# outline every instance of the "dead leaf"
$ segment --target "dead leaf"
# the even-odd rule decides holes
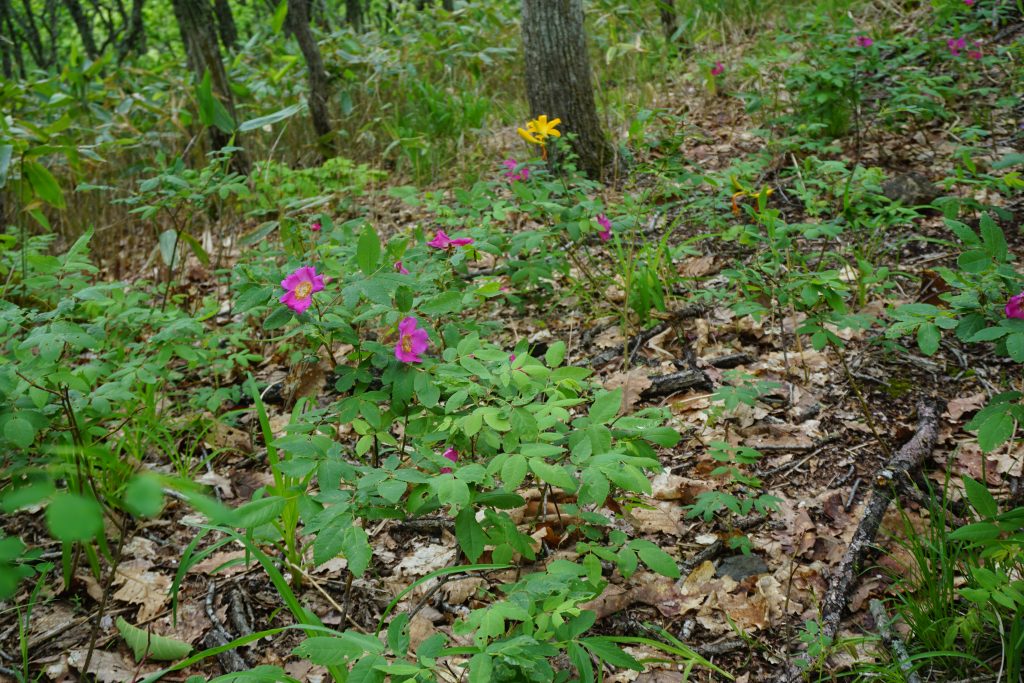
[[[124,683],[128,681],[133,681],[156,669],[148,668],[142,670],[126,661],[119,653],[99,650],[94,651],[87,671],[82,671],[87,655],[87,649],[78,649],[68,652],[68,664],[83,674],[92,674],[99,683]]]
[[[239,560],[243,561],[225,568],[217,572],[217,576],[230,576],[246,570],[244,560],[247,553],[243,550],[227,551],[217,552],[189,568],[188,572],[193,573],[210,574],[223,565],[228,562]]]
[[[684,277],[700,277],[708,274],[713,271],[714,261],[714,256],[709,254],[698,257],[691,257],[681,262],[677,270],[679,274]]]
[[[985,405],[987,399],[984,392],[981,392],[965,397],[960,397],[949,400],[947,407],[946,416],[953,422],[959,422],[962,416],[966,413],[976,411]]]
[[[623,391],[623,399],[620,414],[629,414],[640,399],[641,393],[652,385],[646,368],[634,368],[628,371],[614,373],[607,378],[603,385],[605,389],[610,391],[621,387]]]
[[[421,576],[446,566],[455,559],[456,549],[451,546],[435,544],[420,547],[403,559],[394,567],[394,577],[400,577]]]
[[[153,565],[147,560],[139,559],[124,562],[118,567],[114,585],[121,585],[120,589],[113,594],[113,598],[127,603],[142,605],[136,618],[137,623],[145,623],[161,612],[169,597],[168,590],[171,584],[171,577],[147,570]]]
[[[646,534],[657,533],[663,533],[673,535],[682,535],[682,530],[680,524],[682,507],[674,503],[662,502],[654,504],[651,508],[635,507],[626,511],[625,515],[639,531]]]

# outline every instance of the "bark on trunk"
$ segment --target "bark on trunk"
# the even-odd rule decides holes
[[[117,46],[119,61],[123,61],[126,56],[132,53],[141,55],[146,49],[146,40],[143,13],[144,0],[132,0],[132,11],[127,30]]]
[[[522,0],[522,34],[525,53],[527,92],[532,116],[546,115],[550,118],[561,118],[563,132],[573,133],[572,148],[578,156],[581,169],[591,177],[598,178],[605,176],[615,162],[612,148],[602,130],[595,103],[584,30],[583,0]]]
[[[2,65],[4,77],[11,80],[14,76],[12,57],[19,48],[15,42],[15,35],[10,19],[10,9],[8,4],[8,0],[0,0],[0,58],[2,58]]]
[[[322,151],[329,153],[330,149],[329,138],[332,132],[328,106],[328,79],[319,47],[311,31],[308,10],[308,0],[288,0],[287,22],[291,31],[297,40],[307,65],[309,88],[309,105],[312,120]]]
[[[85,13],[79,0],[63,0],[64,5],[70,14],[79,34],[86,53],[90,59],[95,60],[98,55],[96,44],[93,35],[91,22]]]
[[[237,28],[231,8],[228,0],[214,0],[214,10],[217,20],[217,26],[221,41],[225,49],[232,52],[236,50],[238,42],[238,33]]]
[[[209,71],[213,93],[222,103],[233,119],[237,120],[233,98],[221,57],[212,10],[207,0],[171,0],[186,52],[188,64],[198,82],[204,78],[206,72]],[[231,136],[215,126],[209,126],[209,134],[214,148],[220,149],[231,143]],[[237,152],[232,161],[233,167],[240,173],[247,174],[249,169],[248,159],[243,152]]]
[[[678,19],[675,6],[675,0],[659,0],[659,8],[660,16],[666,42],[670,43],[674,41],[674,36],[678,28]]]
[[[30,54],[38,67],[44,69],[50,65],[47,62],[44,48],[42,42],[41,37],[35,22],[32,6],[29,0],[22,0],[22,4],[25,12],[25,18],[22,24],[25,40]]]
[[[346,20],[355,32],[361,32],[363,25],[363,9],[361,0],[346,0]]]

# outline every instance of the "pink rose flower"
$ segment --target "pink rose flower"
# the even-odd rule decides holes
[[[1005,307],[1005,313],[1008,318],[1020,319],[1024,320],[1024,290],[1021,293],[1010,297]]]
[[[288,291],[278,300],[289,307],[297,313],[301,314],[308,309],[312,302],[312,294],[325,288],[324,278],[316,273],[315,266],[305,266],[298,269],[281,281],[281,286]]]
[[[611,239],[611,232],[612,226],[611,221],[607,218],[605,214],[600,214],[596,217],[597,223],[603,228],[598,234],[601,240],[605,242]]]
[[[960,55],[960,51],[966,47],[966,42],[965,38],[961,37],[959,38],[951,38],[947,39],[947,46],[951,55],[955,57]]]
[[[868,36],[864,35],[860,35],[856,37],[856,43],[859,47],[866,48],[873,46],[873,39]]]
[[[410,271],[403,266],[403,262],[401,260],[394,262],[394,268],[397,273],[402,274],[409,274]]]
[[[409,316],[401,320],[398,326],[399,336],[395,349],[395,355],[398,360],[407,363],[417,363],[422,362],[421,354],[427,350],[429,343],[429,337],[427,331],[417,327],[417,318]]]
[[[473,243],[473,239],[469,238],[450,238],[444,230],[439,230],[431,241],[427,242],[429,246],[440,249],[448,249],[453,247],[469,245]]]
[[[519,180],[526,181],[529,177],[529,168],[525,165],[516,173],[516,169],[519,165],[515,159],[510,158],[503,160],[503,164],[508,170],[504,175],[510,183]]]
[[[456,463],[458,460],[458,453],[454,448],[450,447],[441,455],[453,463]],[[449,467],[444,467],[439,471],[442,473],[451,473],[452,469]]]
[[[314,232],[318,232],[321,231],[321,224],[318,222],[314,222],[310,225],[310,229]]]
[[[712,76],[718,76],[724,73],[725,69],[723,63],[718,60],[713,67],[710,72]]]

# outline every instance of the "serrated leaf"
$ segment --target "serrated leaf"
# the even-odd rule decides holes
[[[471,562],[475,562],[483,553],[486,543],[486,536],[480,524],[476,519],[475,512],[472,507],[464,507],[456,517],[455,524],[456,537],[462,550]]]
[[[371,275],[376,269],[380,258],[381,246],[380,241],[375,229],[371,226],[367,225],[360,236],[357,245],[357,263],[361,271],[367,275]]]
[[[527,459],[521,454],[514,454],[506,459],[501,468],[501,477],[504,487],[508,491],[512,491],[519,487],[526,475],[527,471]]]
[[[576,491],[577,485],[575,481],[564,468],[547,463],[542,460],[535,458],[529,459],[529,467],[542,481],[562,489],[568,492]]]
[[[161,661],[168,661],[180,659],[188,655],[193,648],[190,644],[182,641],[150,633],[130,624],[123,618],[119,617],[116,622],[117,627],[123,638],[132,650],[134,657],[137,662],[147,659]]]
[[[342,547],[344,555],[348,563],[348,568],[356,577],[361,577],[367,569],[372,558],[372,549],[368,541],[368,535],[362,527],[351,526],[346,529],[342,539]]]

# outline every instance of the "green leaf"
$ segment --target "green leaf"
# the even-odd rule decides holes
[[[124,503],[129,512],[138,517],[145,517],[152,518],[158,516],[162,510],[164,500],[161,480],[157,476],[150,474],[142,474],[133,478],[126,487],[124,497]]]
[[[1007,352],[1011,359],[1019,363],[1024,363],[1024,333],[1017,332],[1007,336],[1005,340]]]
[[[605,637],[591,637],[581,639],[579,642],[601,660],[615,667],[640,671],[644,668],[639,662]]]
[[[134,657],[137,662],[147,659],[161,661],[177,660],[188,655],[192,649],[191,644],[178,640],[153,634],[130,624],[123,618],[119,617],[116,622],[117,627],[123,638],[133,651]]]
[[[0,189],[5,188],[10,163],[13,151],[13,145],[9,144],[0,145]]]
[[[357,245],[357,264],[364,274],[371,275],[376,269],[380,258],[381,248],[380,241],[375,229],[368,224],[359,238]]]
[[[241,132],[257,129],[279,122],[296,114],[303,109],[302,103],[297,103],[270,114],[243,122],[238,129]]]
[[[93,539],[103,528],[101,507],[95,500],[73,493],[66,492],[56,494],[46,509],[46,521],[52,535],[58,540],[64,542],[84,541]]]
[[[560,365],[564,359],[566,351],[566,344],[562,341],[557,341],[549,346],[545,354],[545,363],[550,368],[554,368]]]
[[[475,562],[483,553],[486,543],[486,536],[475,515],[475,510],[470,505],[461,510],[456,517],[455,524],[456,537],[462,550],[471,562]]]
[[[631,546],[637,553],[641,561],[654,571],[664,576],[671,578],[679,578],[681,575],[677,565],[673,558],[652,542],[641,539],[638,539],[631,542]]]
[[[493,676],[493,659],[489,654],[483,653],[477,653],[471,659],[469,665],[469,683],[490,683]]]
[[[158,237],[159,249],[163,263],[169,267],[173,267],[176,260],[176,255],[178,239],[178,232],[174,229],[169,229],[162,232]]]
[[[20,448],[28,448],[35,441],[36,430],[32,423],[28,420],[15,414],[7,420],[3,430],[5,438]]]
[[[390,623],[387,630],[387,636],[388,644],[392,652],[401,657],[406,656],[410,645],[410,638],[407,629],[409,622],[409,615],[406,613],[402,613],[395,616]]]
[[[409,312],[411,309],[413,304],[414,298],[412,290],[408,287],[403,285],[398,287],[395,292],[395,305],[398,310],[402,312]]]
[[[361,577],[366,571],[372,558],[372,549],[369,543],[366,531],[362,527],[351,526],[346,529],[342,541],[342,549],[348,564],[348,568],[356,577]]]
[[[1005,443],[1011,436],[1014,430],[1015,420],[1010,414],[1004,412],[992,415],[982,422],[978,430],[978,441],[983,453],[989,453]]]
[[[998,513],[998,507],[997,503],[985,485],[968,476],[964,476],[963,480],[965,487],[965,493],[973,508],[984,518],[994,518]]]
[[[610,421],[618,415],[622,403],[623,391],[621,387],[611,391],[601,390],[597,395],[590,409],[589,414],[590,420],[596,424],[604,424]]]
[[[366,653],[366,649],[362,646],[358,640],[348,637],[345,633],[342,637],[309,637],[293,650],[293,653],[315,664],[323,666],[335,666],[344,665]]]
[[[501,472],[501,477],[505,490],[512,491],[518,488],[526,476],[527,470],[527,460],[522,454],[514,454],[507,458],[502,465]]]
[[[219,98],[215,96],[212,90],[212,78],[209,69],[207,69],[202,80],[197,87],[196,94],[199,107],[200,121],[207,126],[214,126],[226,133],[232,133],[235,129],[235,123]]]
[[[920,349],[926,356],[932,356],[937,352],[941,338],[941,331],[935,324],[929,323],[923,323],[918,327],[917,336],[917,342]]]
[[[997,262],[1003,262],[1007,259],[1008,249],[1005,236],[1002,230],[995,222],[989,214],[983,214],[980,220],[980,232],[982,237],[984,248],[991,258]]]
[[[567,649],[567,653],[571,662],[576,669],[579,676],[580,683],[593,683],[594,679],[593,665],[587,652],[578,644],[574,642],[569,642]]]
[[[387,660],[383,657],[379,655],[367,655],[358,661],[349,674],[348,678],[346,683],[383,683],[386,674],[376,667],[387,666]]]
[[[156,635],[133,626],[124,620],[123,616],[119,616],[117,621],[118,629],[135,656],[135,661],[140,661],[144,658],[165,661],[181,658],[191,652],[191,645],[182,641]]]
[[[958,266],[963,270],[969,273],[981,273],[988,269],[992,263],[992,259],[985,251],[979,250],[972,250],[959,255],[957,262]]]
[[[530,469],[544,482],[562,489],[568,492],[576,491],[577,485],[574,479],[564,468],[552,465],[536,458],[530,458],[529,463]]]
[[[62,191],[57,181],[47,168],[35,161],[25,160],[22,167],[24,175],[36,196],[57,209],[65,209],[66,205]]]
[[[244,504],[234,510],[234,525],[241,528],[253,528],[261,526],[277,519],[285,508],[286,500],[280,496],[269,496]]]
[[[271,27],[274,34],[280,34],[287,16],[287,0],[281,0],[277,6],[271,20]]]

